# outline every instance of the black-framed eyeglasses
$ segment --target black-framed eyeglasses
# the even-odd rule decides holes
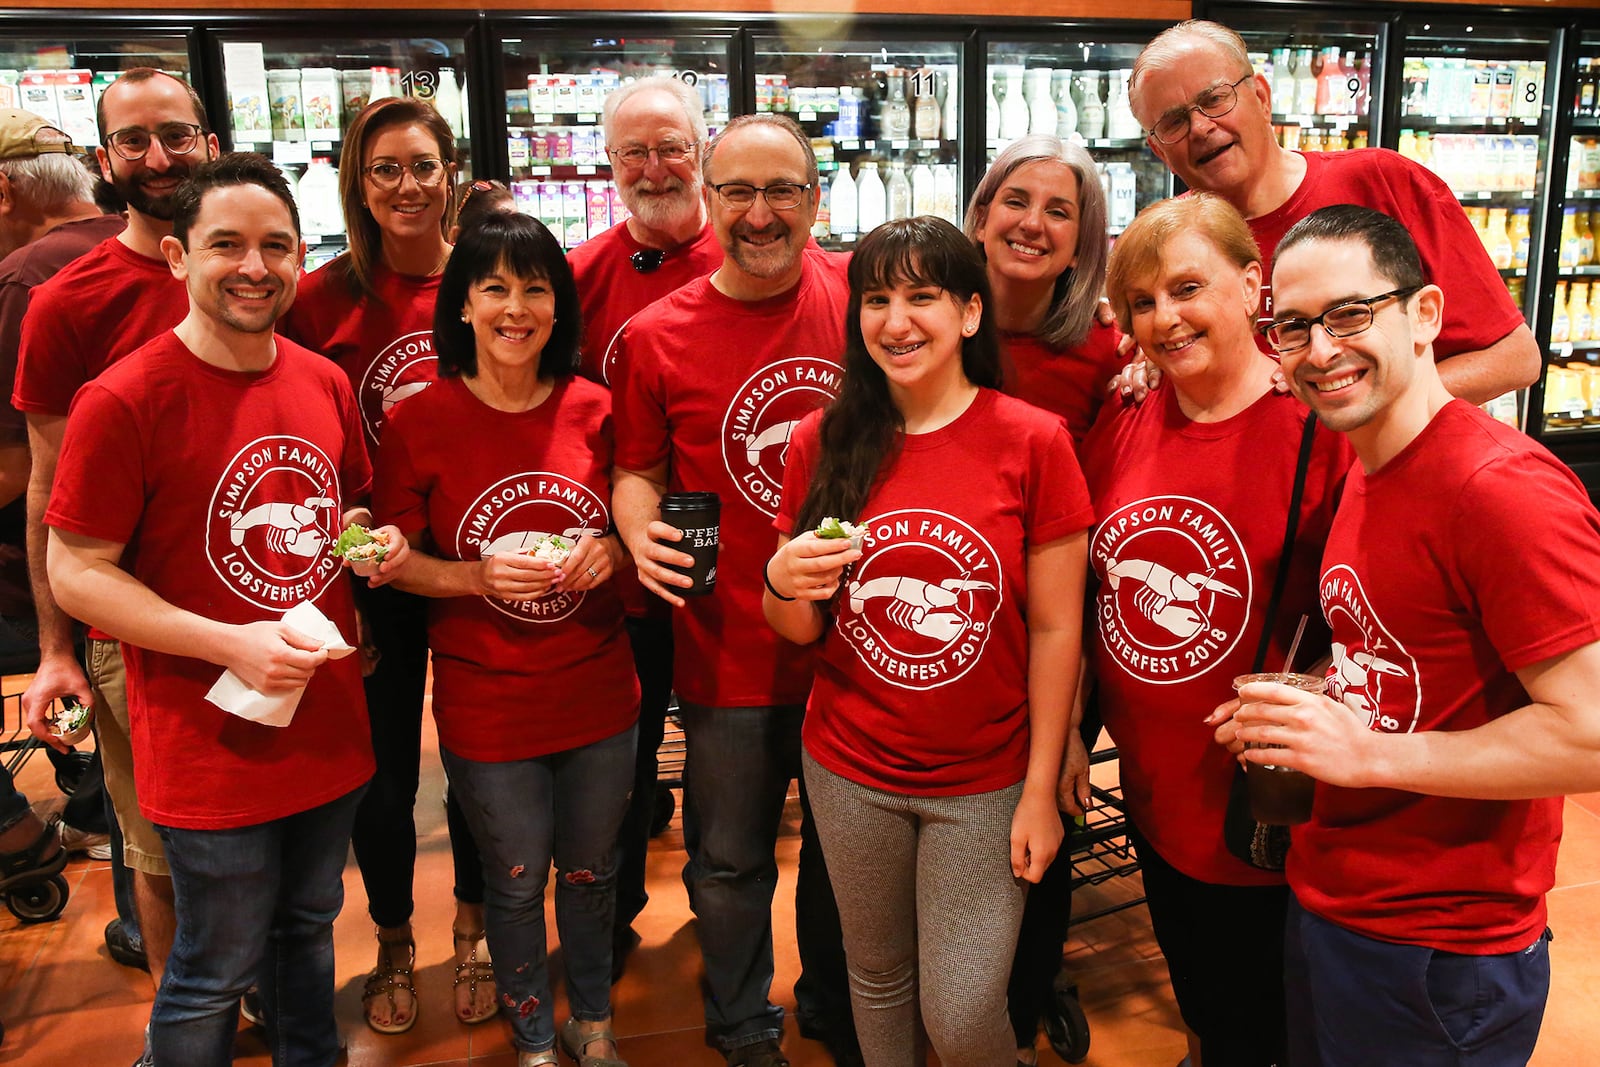
[[[800,205],[806,192],[813,187],[808,183],[804,184],[781,182],[762,187],[744,183],[735,182],[712,185],[722,204],[728,208],[738,211],[746,211],[753,207],[758,195],[762,196],[770,208],[775,211],[792,210]]]
[[[153,143],[159,140],[163,150],[168,156],[185,156],[190,154],[198,147],[205,131],[200,125],[180,122],[163,123],[154,130],[148,130],[141,127],[128,127],[109,133],[105,143],[120,157],[129,161],[139,161],[147,155]]]
[[[437,186],[445,177],[447,170],[446,164],[439,158],[427,157],[405,164],[395,161],[384,161],[364,167],[364,173],[373,184],[383,189],[393,189],[400,185],[405,174],[409,172],[418,185],[425,188]]]
[[[666,252],[658,249],[641,249],[632,253],[629,258],[633,269],[640,274],[649,274],[659,269],[666,257]]]
[[[620,148],[607,150],[609,155],[621,165],[634,170],[641,169],[647,165],[650,156],[653,152],[662,165],[674,165],[684,163],[692,157],[697,146],[696,142],[665,141],[652,148],[641,145],[627,145]]]
[[[1202,92],[1194,102],[1179,108],[1175,108],[1163,115],[1147,134],[1163,144],[1173,144],[1187,136],[1191,127],[1192,113],[1197,111],[1209,118],[1216,119],[1228,115],[1238,104],[1238,86],[1254,75],[1248,73],[1232,83],[1218,85]]]
[[[1320,325],[1331,338],[1346,338],[1365,332],[1371,325],[1375,316],[1374,306],[1391,298],[1402,299],[1418,291],[1422,286],[1408,286],[1371,297],[1347,302],[1335,306],[1312,318],[1291,318],[1275,320],[1260,328],[1274,350],[1281,353],[1295,351],[1310,344],[1312,327]]]

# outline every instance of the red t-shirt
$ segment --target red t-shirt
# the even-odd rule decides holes
[[[667,463],[669,491],[714,491],[721,497],[720,545],[714,594],[688,599],[688,607],[675,611],[675,688],[686,700],[712,708],[803,703],[811,682],[811,652],[775,635],[762,613],[763,569],[776,544],[770,523],[780,503],[789,435],[798,421],[838,393],[847,302],[846,256],[807,251],[801,281],[786,293],[763,301],[741,302],[721,294],[704,278],[690,283],[639,313],[624,330],[614,383],[618,467],[644,471]]]
[[[1082,344],[1058,350],[1031,334],[1001,333],[1004,364],[1003,391],[1053,413],[1064,419],[1076,447],[1082,445],[1106,396],[1106,386],[1127,360],[1116,355],[1121,333],[1114,327],[1095,323]]]
[[[722,264],[724,253],[709,222],[695,239],[668,252],[655,270],[641,273],[632,266],[632,254],[647,250],[631,234],[625,221],[573,249],[567,257],[576,281],[583,316],[582,375],[602,383],[609,382],[623,328],[640,311],[658,299],[692,281],[706,276]]]
[[[57,225],[37,239],[17,249],[0,261],[0,380],[15,387],[23,317],[28,307],[33,289],[53,277],[70,263],[89,252],[102,241],[121,232],[127,223],[120,215],[98,215]],[[9,406],[0,418],[0,439],[24,442],[28,439],[23,413]]]
[[[1335,642],[1328,689],[1373,729],[1391,732],[1472,729],[1530,702],[1514,672],[1600,640],[1600,606],[1595,597],[1595,575],[1600,572],[1600,520],[1578,478],[1541,446],[1462,401],[1452,401],[1401,453],[1374,473],[1352,472],[1322,560],[1321,603]],[[1306,909],[1369,937],[1468,954],[1502,954],[1527,948],[1546,926],[1545,894],[1554,882],[1563,800],[1497,801],[1444,798],[1388,789],[1354,790],[1318,785],[1311,823],[1295,829],[1288,870],[1290,884]]]
[[[226,371],[200,361],[169,330],[81,390],[68,421],[46,524],[64,531],[126,545],[120,565],[164,600],[208,618],[233,624],[275,619],[300,602],[312,600],[352,644],[356,636],[351,589],[331,551],[346,503],[367,493],[370,477],[353,398],[341,375],[315,354],[279,338],[276,363],[260,375]],[[154,823],[190,829],[224,829],[253,825],[310,809],[346,794],[370,777],[374,767],[358,656],[329,661],[316,671],[288,727],[266,727],[224,712],[204,699],[222,668],[201,660],[124,645],[135,772],[141,810]]]
[[[1121,783],[1131,817],[1165,860],[1192,878],[1219,885],[1281,884],[1281,875],[1258,870],[1233,857],[1223,846],[1223,818],[1235,763],[1202,720],[1232,695],[1232,678],[1251,671],[1281,554],[1306,408],[1291,396],[1270,392],[1229,420],[1201,424],[1183,416],[1171,385],[1164,381],[1142,405],[1107,407],[1086,445],[1084,465],[1099,521],[1089,544],[1095,624],[1091,653],[1105,723],[1119,750]],[[1279,669],[1302,614],[1316,615],[1316,582],[1321,549],[1353,454],[1344,436],[1318,427],[1306,478],[1294,553],[1265,663]],[[1315,658],[1310,641],[1298,656],[1303,667]]]
[[[35,288],[24,319],[12,405],[19,411],[65,417],[78,389],[115,362],[181,322],[190,310],[185,283],[175,278],[165,260],[149,259],[130,250],[117,237],[109,237]]]
[[[709,222],[694,240],[667,253],[656,270],[642,273],[634,268],[630,256],[646,249],[631,236],[626,223],[620,223],[568,253],[568,261],[574,273],[583,319],[580,374],[607,385],[624,326],[640,311],[658,299],[696,279],[707,276],[721,264],[724,255]],[[630,616],[667,618],[668,604],[644,589],[634,568],[625,568],[612,580]]]
[[[1028,664],[1026,551],[1088,528],[1094,516],[1069,435],[1057,417],[986,388],[956,420],[934,432],[903,437],[903,449],[869,494],[860,519],[870,530],[864,556],[853,566],[817,655],[815,680],[802,733],[807,750],[821,765],[846,778],[882,790],[911,795],[968,795],[1012,786],[1026,776],[1028,757]],[[777,529],[786,535],[792,531],[818,459],[820,412],[802,422],[792,442]]]
[[[301,279],[296,300],[280,324],[281,333],[333,360],[345,372],[357,397],[370,455],[375,453],[384,424],[397,403],[426,389],[436,378],[437,361],[433,348],[432,326],[440,275],[421,277],[399,274],[380,263],[374,268],[373,281],[380,300],[354,298],[344,278],[341,260],[336,260]]]
[[[497,551],[517,551],[530,533],[572,533],[608,529],[612,453],[611,398],[604,388],[579,378],[558,383],[544,404],[521,414],[496,410],[478,400],[459,378],[442,379],[393,415],[379,451],[373,505],[380,521],[397,525],[409,536],[426,531],[425,549],[445,560],[478,560]],[[485,762],[508,762],[572,749],[618,734],[636,720],[639,694],[619,600],[609,583],[589,592],[553,594],[534,601],[513,602],[487,596],[429,597],[429,640],[434,666],[433,710],[442,744],[458,756]]]
[[[1302,154],[1308,167],[1303,181],[1288,201],[1271,213],[1249,221],[1263,258],[1262,319],[1272,316],[1271,274],[1274,251],[1284,234],[1296,222],[1322,207],[1350,203],[1376,209],[1402,222],[1418,247],[1425,278],[1445,289],[1447,298],[1442,332],[1434,344],[1435,358],[1441,360],[1460,352],[1488,348],[1525,322],[1473,227],[1449,187],[1428,169],[1385,148]]]

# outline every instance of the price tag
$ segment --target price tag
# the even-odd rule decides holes
[[[272,144],[272,161],[280,167],[291,165],[310,165],[312,151],[310,143],[303,141],[281,141],[275,140]]]
[[[595,165],[580,165],[575,168],[576,173],[581,176],[594,175],[598,172]]]
[[[858,140],[843,140],[838,142],[838,147],[843,150],[857,150],[861,147]]]
[[[310,149],[312,153],[329,153],[334,151],[334,143],[331,141],[315,141],[310,143]]]
[[[533,115],[533,121],[537,124],[549,124],[554,122],[554,115],[547,113],[541,113]]]
[[[586,125],[592,125],[597,124],[599,116],[593,114],[580,114],[576,116],[576,120],[579,124]]]
[[[911,142],[907,140],[891,140],[889,143],[890,148],[894,150],[905,150],[911,147]]]
[[[815,111],[809,110],[802,110],[795,115],[798,122],[815,122],[817,117]]]

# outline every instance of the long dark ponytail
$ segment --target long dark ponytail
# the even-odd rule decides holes
[[[904,426],[903,416],[891,399],[887,379],[868,351],[860,327],[863,293],[905,284],[936,286],[963,305],[978,295],[986,313],[991,301],[984,262],[973,244],[951,223],[928,215],[885,223],[869,233],[858,245],[849,267],[850,298],[846,321],[845,371],[839,395],[827,407],[820,425],[820,455],[808,492],[798,514],[794,534],[814,527],[828,516],[859,522],[868,495],[879,473],[889,466],[898,452]],[[974,385],[998,389],[1001,378],[1000,348],[991,316],[984,314],[974,335],[962,339],[961,359],[964,375]]]

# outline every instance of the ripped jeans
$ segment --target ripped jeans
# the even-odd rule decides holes
[[[555,914],[564,961],[568,999],[573,1017],[592,1022],[610,1017],[612,931],[616,890],[615,845],[633,781],[637,727],[632,726],[613,737],[573,750],[512,762],[481,762],[462,758],[441,747],[442,760],[484,861],[486,932],[502,1011],[512,1022],[514,1046],[521,1051],[543,1052],[556,1042],[548,969],[544,897],[552,859],[556,867]]]

